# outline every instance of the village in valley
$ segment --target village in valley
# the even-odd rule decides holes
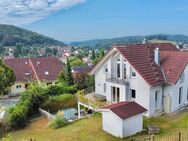
[[[71,14],[82,10],[78,8],[91,2],[84,0],[77,0],[79,1],[66,0],[61,3],[55,0],[49,1],[36,0],[29,3],[14,2],[15,6],[13,11],[5,15],[6,22],[0,22],[0,140],[5,141],[188,141],[188,36],[177,34],[151,34],[119,37],[115,38],[99,38],[88,40],[81,31],[79,35],[72,35],[66,31],[72,32],[72,26],[69,30],[65,30],[66,35],[61,35],[70,41],[64,42],[56,28],[61,29],[56,22],[53,32],[58,32],[58,40],[32,31],[32,29],[36,31],[38,25],[46,30],[43,34],[48,32],[47,28],[36,21],[42,21],[51,14],[55,11],[56,16],[67,16],[65,15],[58,15],[58,11],[65,13],[72,9]],[[29,14],[36,17],[35,13],[37,11],[44,12],[38,20],[30,22]],[[79,21],[77,26],[89,31],[95,29],[88,28],[86,25],[80,25]],[[0,13],[6,3],[0,1]],[[64,26],[69,27],[70,22],[66,21]],[[29,5],[31,12],[24,11]],[[49,5],[42,10],[38,10],[46,4]],[[105,23],[104,29],[108,27],[110,24]],[[19,6],[25,7],[22,9],[18,10]],[[29,22],[25,24],[24,20],[28,20]],[[19,22],[15,24],[11,20]],[[91,33],[85,34],[90,37]],[[76,36],[80,41],[75,40]],[[24,12],[28,14],[19,14]],[[15,20],[12,15],[16,16]],[[73,30],[77,31],[77,27]],[[54,9],[58,7],[57,11]],[[63,11],[60,10],[62,6]],[[72,25],[77,24],[73,22]]]

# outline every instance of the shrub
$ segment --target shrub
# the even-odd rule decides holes
[[[9,122],[11,127],[18,128],[24,127],[26,125],[27,117],[26,117],[28,110],[26,106],[24,105],[22,106],[18,106],[14,108],[13,107],[10,111]]]
[[[76,93],[77,90],[75,86],[68,86],[67,84],[63,84],[59,83],[60,84],[53,85],[49,85],[48,87],[47,94],[53,96],[53,95],[57,95],[69,93],[73,94]]]
[[[16,128],[20,128],[25,126],[28,118],[35,113],[39,111],[38,110],[40,106],[44,101],[46,99],[45,92],[46,92],[44,88],[37,84],[31,84],[29,88],[29,89],[22,93],[20,101],[18,102],[14,108],[10,108],[9,113],[9,123],[11,127]]]
[[[68,94],[61,94],[63,95],[55,96],[51,96],[42,106],[42,108],[50,111],[51,112],[57,111],[59,109],[71,107],[75,107],[77,103],[77,99],[76,95]]]
[[[60,116],[56,116],[54,120],[47,126],[50,128],[55,129],[66,126],[69,122],[64,118]]]

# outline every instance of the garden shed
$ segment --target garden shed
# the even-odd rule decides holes
[[[131,101],[126,101],[124,102],[120,102],[110,105],[106,106],[102,109],[101,110],[102,114],[102,118],[103,130],[117,137],[123,138],[126,137],[133,135],[143,130],[143,113],[147,111],[146,109],[135,102]]]

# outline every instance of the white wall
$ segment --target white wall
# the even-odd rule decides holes
[[[158,85],[160,86],[151,87],[150,90],[150,99],[149,112],[149,116],[156,114],[163,111],[163,107],[162,98],[163,98],[162,85]],[[157,108],[155,105],[155,94],[157,90],[158,92]]]
[[[16,95],[25,91],[25,84],[27,83],[23,82],[15,82],[14,85],[13,84],[10,88],[11,90],[11,95]],[[16,87],[17,85],[21,85],[21,88],[18,88]]]
[[[178,82],[174,85],[175,84],[171,84],[165,85],[164,90],[164,95],[166,96],[170,96],[171,98],[171,112],[177,111],[179,109],[188,104],[187,93],[188,95],[188,67],[187,65],[184,71],[185,76],[184,81],[185,82],[180,82],[180,80],[178,80]],[[179,104],[179,88],[182,87],[183,87],[182,98],[182,102],[183,103]]]
[[[117,137],[118,137],[122,138],[123,136],[123,130],[122,126],[123,124],[123,120],[116,115],[112,112],[111,111],[107,112],[106,111],[102,112],[102,120],[103,130]]]
[[[140,114],[136,115],[127,119],[123,120],[123,137],[127,137],[135,134],[142,131],[143,129],[143,114]]]
[[[106,77],[104,72],[104,68],[107,64],[108,68],[108,73],[110,73],[114,74],[114,72],[111,68],[115,67],[114,66],[112,62],[119,58],[121,63],[120,64],[121,73],[120,77],[123,78],[123,68],[124,58],[122,55],[118,54],[117,53],[115,58],[113,58],[113,56],[111,56],[106,60],[104,62],[97,70],[95,74],[95,90],[96,94],[100,94],[101,95],[106,96],[107,101],[112,101],[111,98],[111,86],[119,87],[120,89],[120,101],[122,101],[131,100],[131,98],[130,97],[130,89],[132,89],[136,90],[136,98],[132,100],[135,100],[137,103],[149,110],[150,108],[150,102],[149,104],[150,96],[150,86],[136,71],[136,76],[135,78],[131,78],[130,73],[131,73],[130,70],[131,66],[128,61],[126,65],[126,73],[127,75],[125,81],[129,82],[129,86],[122,85],[109,82],[106,82]],[[103,84],[106,83],[106,93],[104,93],[104,91]],[[126,93],[127,89],[126,87],[128,87],[129,91],[127,92]],[[150,115],[148,110],[148,113],[145,115]]]

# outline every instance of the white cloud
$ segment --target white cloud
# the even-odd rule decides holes
[[[83,3],[87,0],[0,0],[0,23],[3,24],[7,24],[22,25],[31,23],[39,20],[44,18],[49,15],[61,9],[68,9],[78,4]]]

